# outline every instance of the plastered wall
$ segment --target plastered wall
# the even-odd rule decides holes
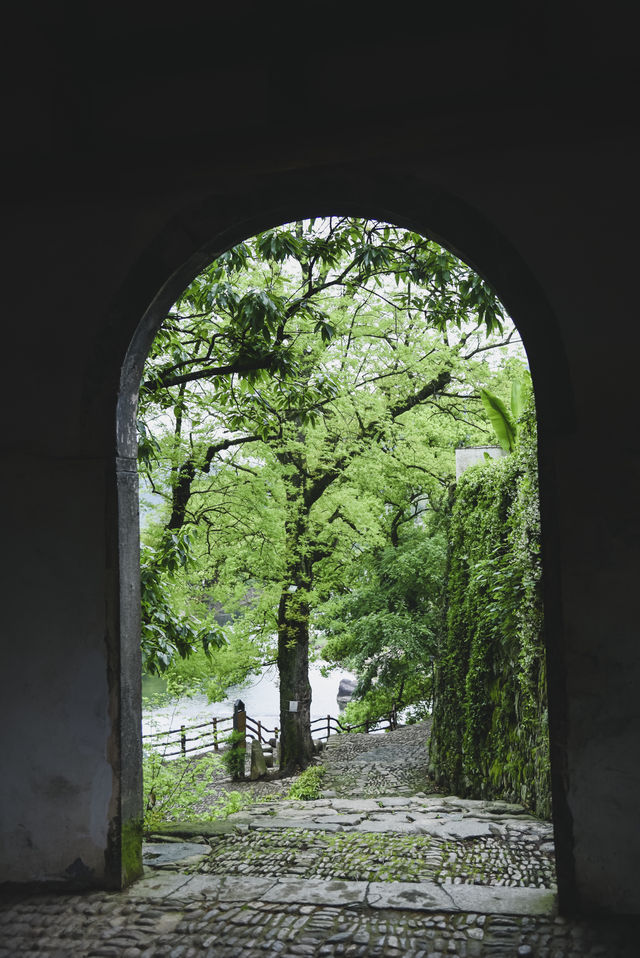
[[[421,43],[413,43],[413,100],[397,109],[405,84],[388,79],[379,99],[355,97],[343,79],[341,108],[328,124],[306,122],[321,73],[309,74],[306,90],[277,121],[272,118],[279,60],[259,52],[247,73],[232,57],[206,85],[187,63],[175,90],[191,91],[187,113],[180,114],[180,95],[165,100],[175,122],[169,125],[146,79],[156,47],[147,45],[143,64],[133,71],[135,43],[110,86],[113,57],[84,60],[88,84],[58,86],[55,56],[34,64],[34,89],[57,91],[47,109],[28,113],[32,99],[18,100],[17,116],[32,118],[5,146],[12,164],[4,210],[2,506],[2,787],[0,791],[0,882],[116,886],[134,878],[139,869],[140,749],[137,637],[135,478],[131,447],[136,374],[161,313],[206,260],[245,235],[297,216],[337,212],[374,215],[428,231],[491,279],[521,329],[530,358],[540,415],[540,448],[554,800],[561,901],[564,910],[640,913],[638,810],[640,806],[637,587],[640,576],[640,452],[637,386],[638,139],[632,112],[624,113],[624,59],[610,57],[606,30],[582,73],[565,68],[518,71],[529,45],[512,46],[522,23],[504,30],[497,20],[488,27],[494,47],[510,52],[494,75],[475,72],[472,34],[445,102],[417,83]],[[217,127],[202,122],[207,98],[237,74],[262,84],[247,112],[223,110]],[[175,150],[179,117],[189,116],[202,133]],[[534,36],[561,65],[563,36],[551,47],[546,20]],[[601,110],[605,92],[619,81],[619,93],[610,112]],[[446,48],[430,35],[429,48],[445,69]],[[406,49],[392,31],[386,41],[405,61]],[[48,22],[32,42],[53,44]],[[576,86],[593,70],[590,99]],[[349,51],[341,41],[331,77]],[[110,23],[113,44],[124,27]],[[167,41],[174,23],[160,26]],[[513,85],[504,82],[507,59]]]

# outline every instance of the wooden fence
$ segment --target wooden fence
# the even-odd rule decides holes
[[[339,719],[329,715],[324,718],[313,720],[311,724],[312,739],[328,739],[332,734],[349,733],[361,731],[366,733],[385,730],[395,730],[398,726],[398,707],[394,706],[391,712],[375,720],[369,720],[356,725],[345,725]]]
[[[212,750],[216,752],[225,747],[227,739],[234,727],[234,715],[226,717],[214,717],[209,721],[189,726],[182,725],[178,728],[157,732],[143,734],[143,742],[155,748],[164,747],[163,757],[168,759],[191,753],[203,754]],[[345,725],[337,718],[331,715],[311,721],[311,737],[318,740],[328,739],[331,735],[336,734],[362,731],[366,733],[388,729],[393,730],[398,727],[398,707],[394,706],[391,712],[376,720],[363,722],[357,725]],[[262,722],[242,713],[244,717],[243,724],[246,738],[258,740],[261,744],[269,744],[270,740],[279,738],[279,729],[266,727]]]
[[[224,745],[223,741],[233,728],[233,716],[224,718],[214,717],[209,721],[191,726],[182,725],[178,728],[143,734],[143,742],[155,748],[162,747],[172,750],[164,752],[164,757],[169,758],[194,752],[217,751]]]

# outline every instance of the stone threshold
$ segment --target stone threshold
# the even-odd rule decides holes
[[[177,872],[164,872],[140,879],[127,890],[129,898],[180,900],[201,900],[238,903],[253,902],[359,908],[428,912],[456,912],[497,915],[552,917],[558,912],[556,894],[548,889],[452,884],[445,887],[432,882],[376,882],[312,879],[268,878],[232,876],[190,875]]]

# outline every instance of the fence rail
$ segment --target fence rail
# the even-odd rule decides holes
[[[234,715],[225,717],[213,717],[208,721],[189,726],[182,725],[178,728],[143,734],[142,738],[155,748],[163,744],[173,751],[164,751],[163,758],[171,758],[196,752],[201,754],[212,750],[216,752],[225,747],[225,738],[234,728]],[[369,720],[356,725],[343,724],[338,718],[330,715],[314,720],[310,723],[312,737],[318,740],[328,739],[332,734],[348,733],[362,731],[366,733],[388,729],[393,730],[398,727],[398,710],[400,706],[394,706],[390,712],[376,720]],[[243,727],[245,737],[268,745],[272,739],[278,739],[279,731],[277,727],[272,729],[245,713]],[[200,733],[192,736],[193,731]]]
[[[370,720],[354,725],[343,724],[339,719],[329,715],[324,718],[313,720],[311,724],[312,737],[319,739],[327,739],[333,734],[357,732],[361,730],[367,733],[384,729],[395,730],[398,726],[398,707],[394,706],[391,712],[374,720]]]
[[[148,740],[150,744],[156,747],[163,745],[167,748],[179,747],[171,751],[164,751],[163,758],[170,758],[194,752],[202,753],[213,750],[217,752],[224,743],[220,736],[225,737],[233,726],[233,716],[229,717],[213,717],[210,721],[190,726],[181,725],[179,728],[143,734],[143,740]],[[197,744],[188,746],[189,741]],[[197,732],[200,734],[194,735],[188,733]]]
[[[247,715],[246,720],[247,737],[258,740],[261,744],[263,743],[268,744],[271,738],[278,739],[279,731],[278,727],[271,729],[264,725],[259,721]]]

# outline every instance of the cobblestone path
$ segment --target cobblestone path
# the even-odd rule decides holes
[[[440,912],[423,912],[404,909],[376,909],[361,903],[319,903],[264,900],[259,897],[244,900],[256,891],[250,879],[240,888],[199,891],[194,887],[154,893],[146,879],[124,893],[98,893],[83,895],[48,895],[4,901],[0,906],[0,958],[210,958],[264,958],[272,955],[281,958],[332,958],[338,956],[358,958],[451,958],[527,958],[638,958],[640,933],[637,923],[566,922],[560,918]]]
[[[435,795],[427,776],[425,743],[428,730],[423,724],[382,736],[355,735],[335,737],[321,757],[327,768],[323,798],[313,802],[274,800],[275,782],[253,792],[262,801],[221,821],[175,828],[144,845],[145,876],[125,892],[10,897],[0,902],[0,958],[18,956],[98,958],[237,958],[367,956],[374,958],[446,958],[636,958],[640,953],[640,929],[637,923],[567,921],[555,915],[555,874],[550,825],[530,817],[518,806]]]
[[[195,837],[208,851],[191,869],[210,874],[240,874],[269,877],[328,878],[373,881],[435,882],[440,885],[463,884],[555,890],[555,872],[551,826],[527,816],[521,808],[500,803],[425,796],[421,797],[362,799],[322,799],[314,802],[288,801],[259,804],[229,816],[223,835],[218,832],[219,826],[202,826]],[[167,847],[162,845],[149,845],[149,863]],[[198,855],[198,844],[191,846],[189,854]]]
[[[327,768],[326,791],[337,796],[356,797],[396,796],[435,792],[436,788],[428,773],[428,756],[427,745],[430,732],[431,719],[381,735],[358,733],[333,736],[328,742],[322,757]]]

